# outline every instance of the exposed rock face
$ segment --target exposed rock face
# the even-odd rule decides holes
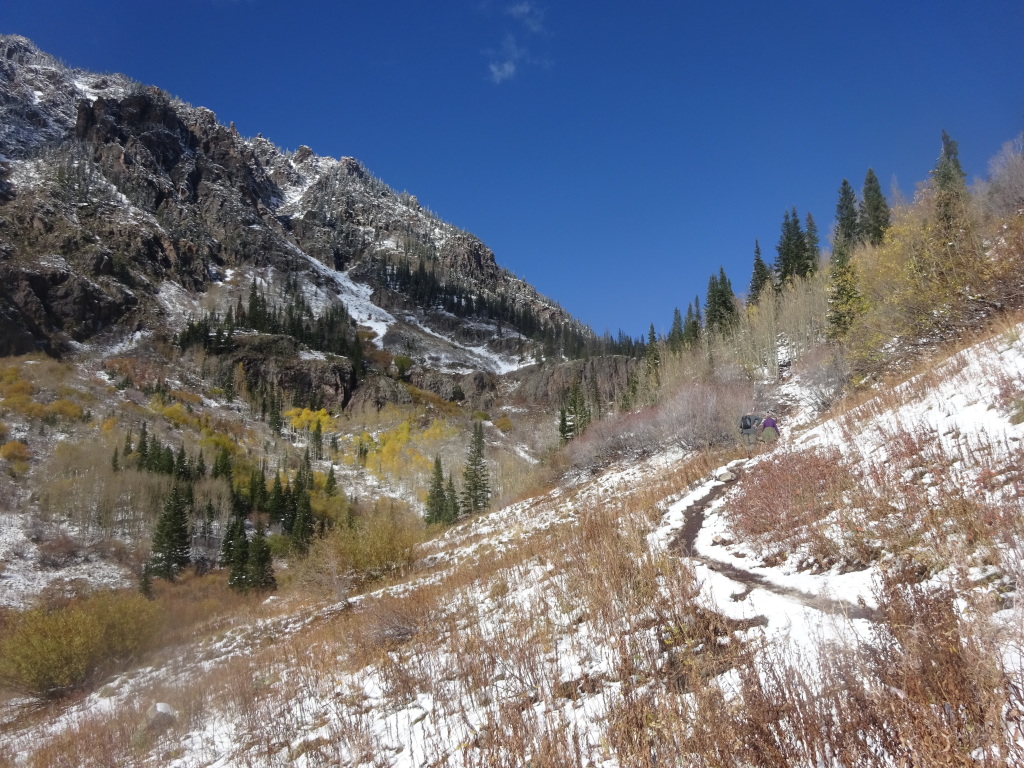
[[[584,360],[572,361],[555,365],[531,366],[509,376],[515,382],[512,397],[522,402],[544,403],[557,407],[577,380],[586,393],[590,393],[595,387],[602,403],[613,403],[619,401],[628,388],[630,377],[643,362],[623,356],[606,356]]]
[[[117,75],[98,75],[68,68],[21,37],[0,36],[0,331],[0,353],[15,354],[39,348],[59,355],[103,332],[105,338],[123,338],[141,329],[167,341],[183,329],[189,316],[212,307],[200,297],[210,292],[222,314],[245,288],[224,286],[232,274],[274,281],[277,305],[315,293],[318,308],[343,301],[357,321],[388,332],[371,342],[392,354],[409,355],[417,365],[455,371],[497,371],[531,358],[534,345],[509,324],[518,323],[539,337],[546,324],[586,332],[569,314],[496,263],[494,253],[472,235],[439,220],[410,195],[393,191],[353,158],[322,158],[306,145],[289,154],[261,137],[247,140],[205,108],[189,106],[156,89]],[[281,349],[280,341],[270,340],[263,359],[251,339],[235,352],[245,367],[284,388],[295,382],[330,404],[348,404],[355,388],[352,362],[328,356],[317,361],[305,348]],[[486,376],[428,382],[428,388],[451,400],[459,391],[476,408],[486,409],[494,398],[494,379]],[[358,406],[400,401],[409,394],[402,387],[373,378]],[[357,330],[350,324],[343,333],[353,343]],[[412,271],[427,278],[414,285],[408,278]],[[292,286],[287,300],[281,294],[286,279]]]
[[[279,391],[310,393],[324,407],[333,412],[339,411],[347,406],[354,390],[355,382],[352,363],[347,358],[325,354],[323,358],[301,357],[296,341],[290,337],[278,335],[235,336],[237,348],[231,355],[232,365],[241,364],[249,378],[271,384]]]
[[[375,375],[367,378],[351,401],[350,410],[355,413],[360,413],[372,411],[379,411],[389,404],[406,405],[412,403],[412,398],[408,391],[401,383],[383,375]]]

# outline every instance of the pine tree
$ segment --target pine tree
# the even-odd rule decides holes
[[[674,310],[672,324],[667,339],[669,349],[674,354],[678,355],[682,350],[684,346],[684,340],[683,319],[680,311],[677,306]]]
[[[333,463],[332,462],[328,475],[326,479],[324,492],[329,497],[334,497],[337,493],[337,480]]]
[[[152,575],[164,579],[173,581],[177,575],[190,561],[190,535],[185,495],[175,483],[171,489],[156,527],[152,542]]]
[[[245,588],[263,591],[270,591],[275,590],[277,586],[273,568],[272,555],[266,537],[266,530],[262,521],[257,521],[253,537],[248,543],[248,548],[244,580]]]
[[[445,488],[445,519],[453,524],[458,519],[460,510],[459,497],[455,487],[453,476],[449,473]]]
[[[443,468],[440,456],[436,456],[430,486],[428,491],[424,521],[428,524],[448,522],[447,517],[447,501],[445,493]]]
[[[950,256],[956,255],[971,228],[970,219],[967,209],[968,196],[965,180],[966,176],[959,163],[957,142],[953,140],[943,130],[941,152],[935,169],[931,173],[932,177],[931,186],[934,191],[935,201],[935,215],[937,226],[937,240]]]
[[[315,522],[310,502],[308,490],[301,488],[296,490],[296,508],[295,517],[291,529],[291,536],[297,550],[303,553],[307,551],[315,529]]]
[[[111,461],[111,467],[113,472],[118,472],[120,468],[119,454],[117,446],[115,446]]]
[[[763,259],[759,245],[759,241],[755,240],[754,257],[752,275],[748,293],[748,302],[751,304],[756,304],[762,292],[766,287],[770,287],[772,283],[772,277],[771,270]]]
[[[873,169],[869,168],[866,175],[862,191],[858,222],[859,232],[864,241],[875,246],[881,245],[886,231],[890,225],[890,211],[885,197]]]
[[[802,261],[798,266],[797,274],[802,277],[809,277],[817,272],[820,255],[820,244],[817,226],[811,213],[807,212],[805,219],[804,238],[805,242],[804,257]]]
[[[591,411],[579,379],[577,378],[567,394],[560,418],[560,435],[565,442],[583,434],[591,420]],[[657,371],[655,366],[655,375]]]
[[[795,277],[805,274],[805,267],[808,261],[806,237],[801,227],[797,211],[794,206],[791,213],[785,211],[777,252],[778,256],[775,265],[775,271],[780,285],[790,281]]]
[[[719,275],[712,275],[709,279],[708,289],[705,301],[705,323],[708,330],[722,332],[728,329],[736,315],[735,296],[730,282],[724,271],[724,267],[720,267]]]
[[[177,479],[188,482],[191,478],[191,473],[187,457],[185,451],[184,444],[182,444],[176,456],[174,463],[173,474]]]
[[[836,208],[835,229],[833,248],[833,261],[849,258],[855,245],[860,241],[860,222],[856,194],[852,186],[847,180],[843,179],[839,192],[839,197]]]
[[[697,297],[692,304],[688,305],[687,313],[684,323],[684,343],[687,348],[691,348],[699,342],[703,325],[701,314],[699,297]]]
[[[467,453],[467,459],[463,475],[462,508],[468,515],[486,509],[490,495],[489,475],[484,458],[484,448],[483,425],[481,421],[475,421],[473,428],[473,435]]]
[[[645,357],[647,378],[652,387],[656,388],[660,386],[660,367],[661,363],[657,337],[653,323],[651,323],[649,328],[647,348]]]
[[[230,548],[230,560],[228,580],[228,586],[237,591],[245,591],[248,587],[248,573],[249,543],[244,518],[237,518],[235,535]]]

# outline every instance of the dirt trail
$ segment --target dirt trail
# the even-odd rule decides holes
[[[744,599],[753,589],[758,588],[792,599],[809,608],[833,615],[878,621],[877,610],[866,606],[829,598],[776,584],[761,575],[741,568],[733,564],[721,561],[698,553],[695,547],[696,539],[703,526],[708,507],[726,492],[741,474],[741,469],[732,469],[735,479],[713,486],[706,495],[694,502],[686,512],[686,520],[684,526],[670,544],[668,548],[694,560],[744,586],[744,591],[733,596],[737,600]]]

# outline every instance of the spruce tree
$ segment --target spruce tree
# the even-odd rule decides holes
[[[645,357],[647,378],[652,387],[656,388],[660,386],[660,367],[661,363],[657,337],[653,323],[650,323],[647,346]],[[583,430],[578,430],[575,434],[579,434]]]
[[[273,591],[277,586],[273,568],[272,555],[266,537],[266,529],[261,519],[256,525],[253,537],[248,543],[248,548],[244,584],[246,589],[251,589],[263,591]]]
[[[860,241],[860,221],[856,193],[848,180],[843,179],[839,192],[839,197],[836,208],[835,229],[835,234],[833,246],[833,261],[845,259],[849,257],[854,247]]]
[[[332,463],[327,477],[325,483],[325,494],[329,497],[334,497],[337,493],[337,480],[333,463]]]
[[[866,175],[862,191],[858,222],[859,232],[864,241],[875,246],[881,245],[886,231],[890,225],[890,211],[885,197],[873,169],[869,168]]]
[[[430,486],[428,491],[424,521],[428,524],[447,522],[447,501],[445,493],[443,468],[440,456],[436,456]]]
[[[772,279],[771,270],[763,259],[759,245],[759,241],[755,240],[754,257],[752,275],[748,293],[748,302],[751,304],[756,304],[764,289],[771,286]]]
[[[228,586],[237,591],[245,591],[248,587],[248,571],[249,545],[244,518],[237,518],[237,526],[230,550],[230,560],[228,580]]]
[[[448,522],[453,523],[458,519],[460,510],[459,497],[455,487],[453,476],[449,473],[445,488],[445,518]]]
[[[803,259],[798,266],[797,274],[802,277],[809,277],[817,272],[820,253],[820,244],[817,226],[811,213],[807,212],[805,219],[804,237],[805,243]]]
[[[806,236],[802,229],[797,209],[793,207],[791,212],[785,211],[778,245],[775,271],[780,285],[790,281],[795,277],[805,274],[806,265],[808,261]]]
[[[667,340],[669,349],[672,353],[677,355],[682,351],[684,344],[684,340],[683,319],[680,311],[677,306],[674,310],[672,323]]]
[[[473,427],[473,434],[467,453],[467,458],[463,475],[462,508],[468,515],[486,509],[490,495],[489,475],[484,458],[484,448],[483,425],[481,421],[475,421]]]
[[[152,575],[172,581],[183,568],[189,564],[191,543],[186,503],[186,497],[175,483],[167,497],[152,540]]]
[[[310,502],[308,490],[304,489],[297,489],[296,512],[291,531],[292,540],[298,551],[303,553],[307,551],[315,530],[315,522]]]

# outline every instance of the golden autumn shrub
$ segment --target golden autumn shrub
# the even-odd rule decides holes
[[[87,685],[101,676],[136,658],[152,646],[160,630],[160,607],[138,594],[125,592],[99,592],[54,609],[39,607],[26,610],[15,616],[0,641],[0,682],[26,694],[40,698],[56,698]]]

